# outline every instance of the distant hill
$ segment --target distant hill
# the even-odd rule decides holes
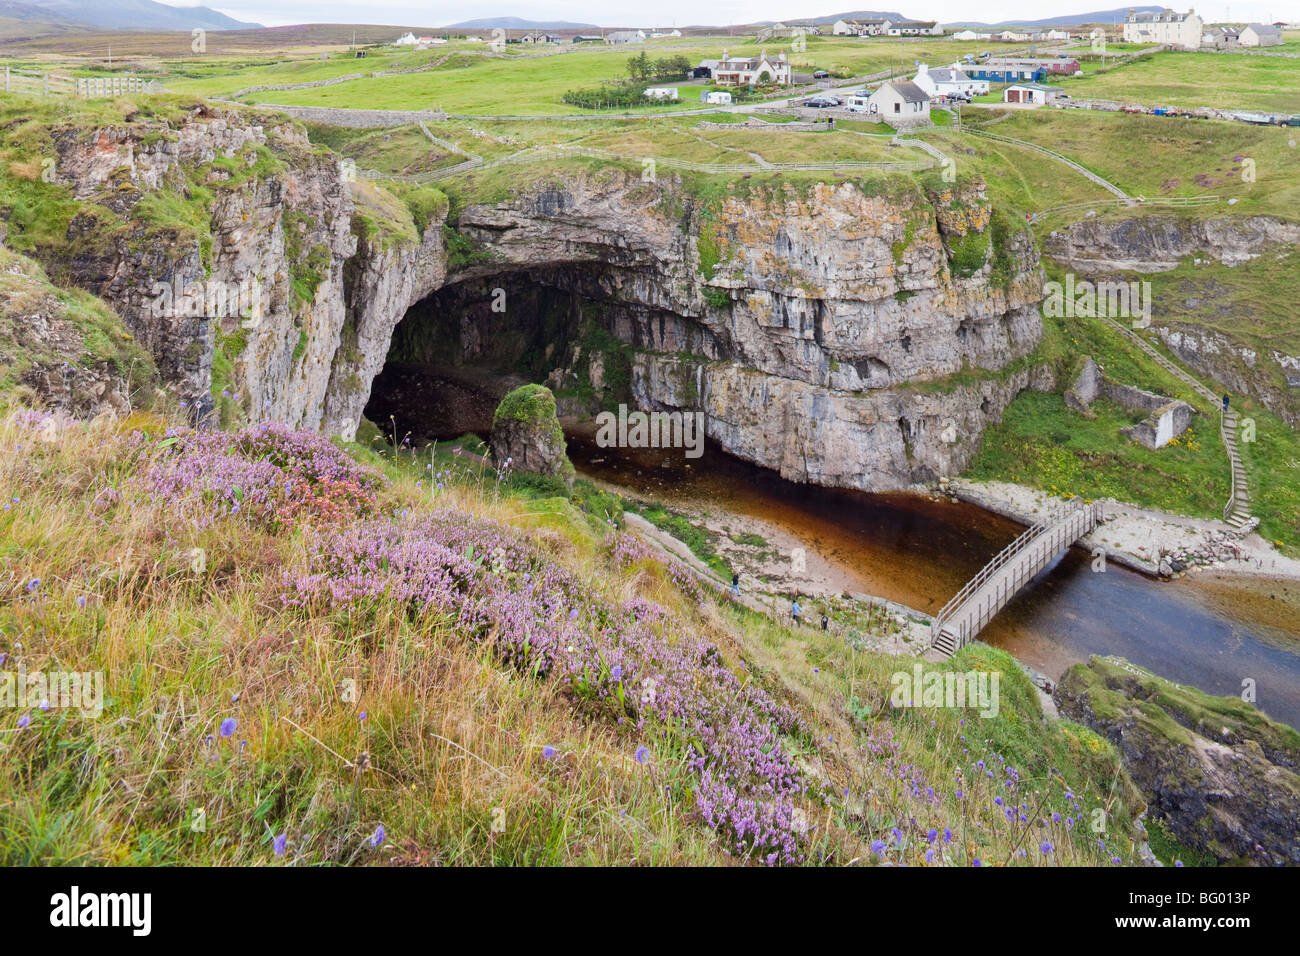
[[[595,24],[563,21],[536,21],[515,17],[496,17],[475,19],[452,24],[441,28],[445,30],[456,29],[475,29],[480,30],[498,28],[513,30],[601,30]]]
[[[260,25],[237,20],[204,6],[176,7],[147,0],[11,0],[6,0],[0,8],[0,16],[26,21],[67,24],[113,30],[190,30],[197,28],[212,30],[228,30],[260,27]]]
[[[1059,16],[1033,20],[1014,19],[991,23],[968,21],[945,23],[945,27],[988,27],[1001,28],[1017,26],[1034,27],[1083,25],[1081,24],[1110,24],[1123,23],[1132,9],[1142,12],[1159,12],[1166,8],[1158,6],[1147,5],[1132,7],[1116,8],[1109,10]]]
[[[919,18],[907,17],[900,13],[891,11],[854,11],[818,17],[807,20],[816,24],[831,24],[841,19],[850,20],[887,19],[894,22]],[[794,18],[803,23],[806,18]]]

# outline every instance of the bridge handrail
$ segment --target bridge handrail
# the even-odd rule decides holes
[[[1027,529],[994,557],[933,617],[932,634],[937,634],[942,628],[945,621],[998,570],[1050,529],[1057,527],[1080,511],[1081,500],[1076,498],[1066,503]],[[1083,511],[1088,515],[1090,523],[1094,526],[1101,516],[1101,503],[1097,501],[1083,507]]]

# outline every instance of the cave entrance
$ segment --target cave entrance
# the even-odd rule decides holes
[[[587,422],[601,409],[616,410],[620,402],[638,408],[633,388],[634,368],[638,351],[715,353],[711,338],[698,323],[677,314],[620,298],[620,278],[588,262],[527,270],[507,271],[460,280],[442,287],[411,307],[395,329],[385,364],[374,381],[364,413],[391,440],[408,438],[416,446],[467,434],[489,435],[495,407],[507,392],[526,383],[541,383],[551,388],[567,430]]]

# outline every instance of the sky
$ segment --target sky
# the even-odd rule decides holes
[[[1052,5],[1033,0],[983,0],[975,5],[965,0],[721,0],[704,3],[694,0],[477,0],[473,3],[421,0],[211,0],[206,5],[238,19],[270,26],[310,22],[368,23],[437,27],[466,20],[497,16],[514,16],[528,19],[591,23],[601,26],[653,27],[738,23],[818,17],[853,10],[888,9],[910,17],[948,22],[968,20],[990,22],[1019,18],[1027,20],[1141,4],[1139,0],[1060,0]],[[1191,0],[1205,20],[1300,21],[1300,0],[1244,0],[1202,3]],[[171,2],[171,6],[192,6],[196,3]]]

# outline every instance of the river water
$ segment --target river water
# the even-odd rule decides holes
[[[1094,572],[1089,554],[1074,547],[1037,577],[983,630],[980,639],[1005,650],[1056,680],[1069,665],[1095,654],[1122,656],[1167,678],[1217,694],[1240,695],[1245,679],[1254,680],[1257,706],[1275,718],[1300,728],[1300,583],[1193,576],[1166,583],[1109,563],[1104,573]],[[679,451],[640,453],[597,448],[584,434],[569,435],[569,453],[580,473],[671,504],[761,519],[787,531],[854,582],[854,588],[933,614],[1024,527],[971,505],[902,494],[872,494],[797,484],[707,446],[701,458],[688,462]]]

